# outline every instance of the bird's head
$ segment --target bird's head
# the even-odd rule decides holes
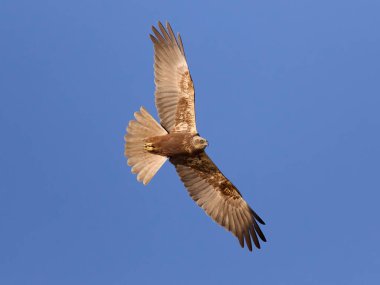
[[[208,145],[208,144],[207,140],[203,138],[198,135],[195,135],[192,139],[193,146],[198,150],[202,150],[206,148]]]

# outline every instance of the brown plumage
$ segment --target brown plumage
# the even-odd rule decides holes
[[[125,154],[128,159],[128,163],[132,168],[132,172],[137,174],[137,179],[145,184],[149,182],[167,159],[175,166],[177,172],[192,198],[212,219],[232,233],[237,237],[242,247],[246,244],[250,251],[252,250],[252,240],[256,247],[260,248],[259,238],[265,242],[265,237],[257,223],[264,224],[263,220],[251,209],[235,186],[225,177],[204,151],[208,144],[204,138],[200,137],[196,129],[194,102],[194,87],[188,67],[182,42],[180,35],[175,36],[168,22],[165,28],[159,21],[158,26],[160,31],[152,27],[154,35],[149,35],[154,45],[155,96],[156,105],[161,124],[157,123],[151,115],[141,106],[140,112],[135,113],[136,120],[130,121],[125,138]]]

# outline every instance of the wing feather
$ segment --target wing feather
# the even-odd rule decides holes
[[[260,243],[258,237],[265,243],[266,239],[257,222],[264,224],[263,220],[253,211],[242,197],[240,193],[236,188],[220,171],[204,151],[194,156],[176,156],[169,159],[175,165],[177,172],[193,200],[216,222],[225,228],[238,238],[240,244],[243,248],[245,242],[250,252],[252,249],[252,241],[257,248],[260,248]]]
[[[154,45],[154,57],[155,61],[154,65],[155,81],[156,88],[155,95],[156,105],[162,126],[169,132],[178,132],[197,133],[195,120],[194,99],[194,89],[193,84],[186,60],[183,45],[180,36],[176,37],[169,23],[166,23],[166,28],[158,21],[158,29],[152,26],[152,30],[154,35],[150,34],[150,37]]]

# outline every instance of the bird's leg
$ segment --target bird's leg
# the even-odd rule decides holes
[[[154,151],[155,149],[154,145],[152,144],[154,143],[145,143],[144,145],[144,149],[148,151]]]

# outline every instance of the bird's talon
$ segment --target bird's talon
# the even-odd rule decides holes
[[[147,143],[144,145],[144,149],[148,151],[153,151],[154,149],[154,147],[152,143]]]

